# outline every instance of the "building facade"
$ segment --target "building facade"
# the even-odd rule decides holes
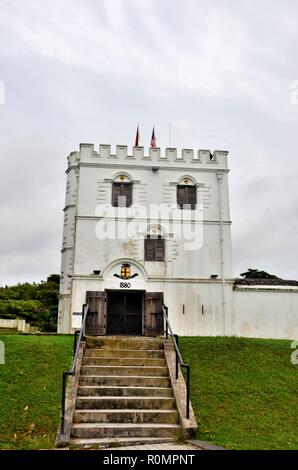
[[[110,145],[100,145],[98,153],[92,144],[80,144],[80,152],[73,152],[69,155],[68,160],[62,255],[58,332],[69,333],[80,326],[82,304],[88,301],[95,312],[92,325],[95,334],[157,334],[161,328],[159,314],[162,304],[167,305],[172,326],[181,335],[219,335],[230,334],[231,324],[235,324],[234,313],[231,244],[231,226],[229,206],[227,152],[185,149],[179,152],[174,148],[168,148],[163,152],[158,148],[150,148],[146,155],[143,147],[134,147],[130,155],[126,146],[117,146],[113,154]]]
[[[58,327],[58,333],[72,333],[81,326],[82,305],[87,302],[91,308],[88,317],[88,333],[98,335],[158,335],[163,333],[162,305],[167,305],[172,328],[180,335],[201,336],[230,335],[266,338],[298,339],[298,281],[285,281],[258,285],[258,281],[247,285],[237,283],[232,273],[231,225],[229,203],[227,152],[185,149],[179,152],[174,148],[168,148],[163,152],[158,148],[150,148],[146,155],[143,147],[134,147],[130,155],[126,146],[118,145],[113,153],[110,145],[100,145],[97,152],[92,144],[80,144],[80,150],[69,154],[68,161],[64,221]]]

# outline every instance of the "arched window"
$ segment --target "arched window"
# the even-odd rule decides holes
[[[112,207],[127,207],[131,206],[132,202],[132,182],[126,175],[121,175],[114,179],[112,186]]]
[[[157,235],[148,235],[145,239],[145,261],[164,261],[165,257],[165,240],[161,235],[155,236]]]
[[[185,178],[178,184],[177,189],[177,202],[178,206],[182,209],[189,209],[193,210],[196,208],[197,198],[197,189],[195,184],[188,178]]]

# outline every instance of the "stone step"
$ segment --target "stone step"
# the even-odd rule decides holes
[[[76,402],[76,409],[157,409],[155,410],[164,409],[171,409],[175,408],[175,399],[172,397],[110,397],[112,396],[100,397],[89,396],[87,397],[79,397],[78,395]]]
[[[172,389],[169,387],[149,387],[117,386],[98,386],[94,385],[88,386],[84,385],[78,387],[78,396],[119,396],[117,397],[126,396],[143,396],[141,397],[149,396],[153,397],[155,396],[168,397],[172,397],[173,395]]]
[[[88,439],[70,438],[70,445],[72,448],[97,449],[102,449],[112,447],[116,449],[119,447],[153,444],[170,443],[174,442],[174,438],[149,438],[151,437],[143,438],[122,438],[116,437],[114,438]]]
[[[106,348],[90,349],[84,349],[84,357],[103,357],[101,356],[110,357],[116,357],[131,358],[135,357],[140,358],[159,358],[164,359],[164,350],[143,350],[137,349],[138,350],[129,349],[112,349]]]
[[[131,423],[138,424],[143,423],[178,424],[179,419],[177,410],[137,410],[133,409],[129,410],[119,409],[118,410],[112,409],[98,410],[90,409],[92,410],[85,409],[87,410],[75,410],[74,417],[74,423]]]
[[[126,387],[130,386],[141,387],[170,387],[170,377],[152,376],[107,376],[109,375],[102,376],[86,375],[84,376],[80,376],[79,383],[80,386],[89,386],[93,385],[102,386],[121,386]]]
[[[160,438],[165,437],[173,437],[177,436],[180,430],[180,426],[176,424],[153,424],[155,423],[146,424],[106,423],[81,423],[77,424],[73,424],[71,436],[75,438],[91,438],[132,437],[156,437]]]
[[[163,339],[127,336],[93,336],[87,338],[81,367],[71,434],[70,446],[86,448],[101,448],[128,445],[163,442],[172,442],[181,432],[178,413],[163,349]]]
[[[121,349],[142,350],[163,350],[163,339],[141,337],[117,336],[103,336],[97,337],[91,336],[87,336],[86,339],[86,349],[93,348],[91,349],[98,348]]]
[[[169,374],[167,367],[163,367],[157,366],[153,367],[147,366],[103,366],[83,365],[81,368],[81,375],[96,375],[103,376],[101,375],[118,376],[131,376],[168,376]]]
[[[82,365],[101,365],[112,366],[116,365],[121,366],[165,366],[166,364],[165,359],[157,358],[140,358],[134,357],[136,358],[116,357],[96,357],[90,356],[88,357],[84,357],[82,361]]]

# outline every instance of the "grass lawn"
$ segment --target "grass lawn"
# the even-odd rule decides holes
[[[191,363],[191,394],[192,402],[199,424],[197,439],[210,441],[229,449],[298,449],[298,401],[297,396],[298,374],[298,367],[291,364],[290,360],[291,350],[289,341],[245,339],[239,338],[178,338],[184,361]]]
[[[298,449],[298,402],[297,398],[298,366],[293,366],[290,361],[291,350],[289,341],[243,339],[235,338],[179,338],[183,359],[191,364],[191,391],[192,401],[199,424],[198,439],[212,442],[230,449]],[[0,365],[0,449],[42,449],[53,448],[58,425],[61,403],[61,379],[62,371],[69,368],[72,354],[73,338],[69,336],[29,336],[17,335],[0,335],[0,339],[5,343],[6,353],[6,365]]]
[[[69,336],[39,336],[13,335],[0,335],[0,339],[5,345],[5,364],[0,366],[0,449],[44,449],[53,448],[58,425],[61,405],[61,381],[62,371],[70,366],[73,343],[73,338]]]

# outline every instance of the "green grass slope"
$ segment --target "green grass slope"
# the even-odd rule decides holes
[[[199,424],[197,439],[210,441],[229,449],[298,449],[298,402],[297,398],[298,366],[292,365],[290,360],[291,352],[289,341],[243,339],[239,338],[180,338],[180,347],[184,360],[191,364],[191,392],[192,402]],[[72,354],[73,338],[69,336],[43,336],[1,335],[0,340],[4,341],[6,352],[6,363],[0,367],[0,449],[42,449],[53,448],[58,425],[61,403],[61,379],[62,371],[69,368]]]
[[[53,448],[58,425],[61,406],[61,381],[62,371],[70,366],[73,343],[73,338],[69,336],[44,336],[0,335],[0,340],[4,342],[5,348],[5,364],[0,366],[0,449],[42,449]]]
[[[230,449],[298,449],[298,402],[297,395],[298,373],[298,366],[292,365],[290,360],[291,352],[289,341],[233,338],[194,338],[183,338],[179,341],[183,359],[191,364],[191,392],[192,402],[199,424],[198,439],[210,441]]]

